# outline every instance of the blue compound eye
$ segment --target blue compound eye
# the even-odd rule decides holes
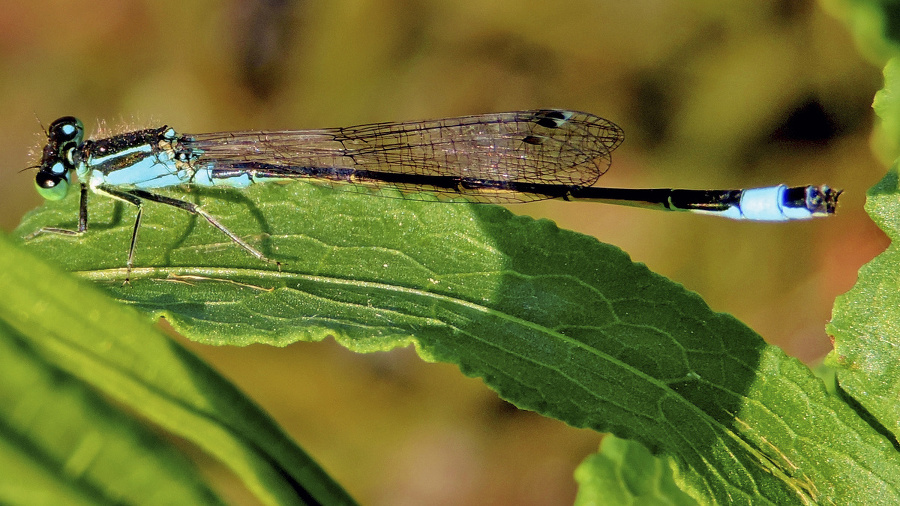
[[[50,125],[48,132],[50,142],[59,145],[66,144],[72,142],[79,144],[83,141],[84,128],[82,122],[76,118],[71,116],[67,116],[58,119]]]

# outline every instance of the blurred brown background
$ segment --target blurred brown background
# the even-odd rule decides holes
[[[824,183],[847,190],[835,219],[777,225],[736,223],[715,218],[577,203],[552,202],[513,206],[513,212],[554,219],[559,225],[619,246],[652,269],[700,293],[713,309],[732,313],[789,354],[812,365],[831,347],[824,330],[834,297],[852,287],[857,270],[888,242],[863,213],[864,192],[886,169],[870,153],[871,99],[881,80],[879,70],[861,59],[843,25],[811,1],[676,2],[667,0],[528,2],[393,0],[293,1],[123,0],[18,2],[4,0],[0,5],[0,149],[4,178],[0,190],[2,229],[11,231],[25,212],[41,203],[32,185],[33,172],[17,172],[34,163],[43,139],[41,128],[62,115],[78,115],[95,134],[105,121],[106,132],[168,124],[183,132],[243,129],[311,128],[544,107],[562,107],[593,112],[617,122],[627,133],[603,186],[734,188],[784,183],[795,185]],[[573,468],[595,448],[601,436],[510,407],[475,379],[464,378],[454,366],[422,363],[410,349],[363,356],[347,352],[330,341],[276,349],[256,345],[245,349],[191,346],[254,397],[360,501],[367,504],[565,504],[574,498]],[[214,464],[209,471],[229,481]],[[246,499],[235,486],[233,500]]]

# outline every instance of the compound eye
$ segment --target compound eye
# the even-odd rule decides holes
[[[35,178],[35,186],[39,194],[47,200],[59,200],[65,197],[68,191],[69,184],[67,172],[57,173],[42,170],[38,172]]]
[[[76,118],[71,116],[67,116],[58,119],[51,124],[49,128],[48,135],[51,143],[59,145],[66,144],[72,142],[79,144],[83,141],[84,128],[82,122]]]

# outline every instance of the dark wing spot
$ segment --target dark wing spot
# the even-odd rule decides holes
[[[527,144],[534,145],[539,145],[543,143],[543,139],[544,138],[530,135],[523,138],[523,142]]]
[[[546,111],[541,111],[535,114],[535,123],[546,128],[558,128],[565,122],[566,118],[564,114],[561,111],[550,110]]]

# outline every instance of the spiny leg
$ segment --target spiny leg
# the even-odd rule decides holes
[[[108,196],[131,204],[137,207],[137,212],[128,254],[126,264],[126,276],[124,284],[129,284],[130,280],[130,276],[133,266],[133,261],[136,245],[138,232],[142,218],[143,207],[141,199],[126,192],[117,190],[104,186],[96,190]]]
[[[138,210],[136,215],[134,227],[128,255],[126,264],[127,270],[125,283],[129,282],[130,275],[134,262],[134,255],[138,232],[142,218],[143,208],[139,200],[138,206]]]
[[[227,236],[233,241],[255,257],[266,262],[274,262],[280,270],[280,262],[271,260],[258,250],[249,244],[222,224],[213,216],[195,204],[177,199],[137,189],[123,191],[103,185],[101,190],[117,198],[133,203],[139,207],[142,199],[167,205],[201,216],[216,228]],[[133,256],[137,231],[137,222],[133,236],[131,250],[129,254],[129,263]],[[138,218],[140,221],[140,212]]]
[[[81,182],[79,217],[78,226],[78,230],[82,233],[87,230],[88,222],[88,208],[87,204],[88,196],[88,189],[87,184]]]

